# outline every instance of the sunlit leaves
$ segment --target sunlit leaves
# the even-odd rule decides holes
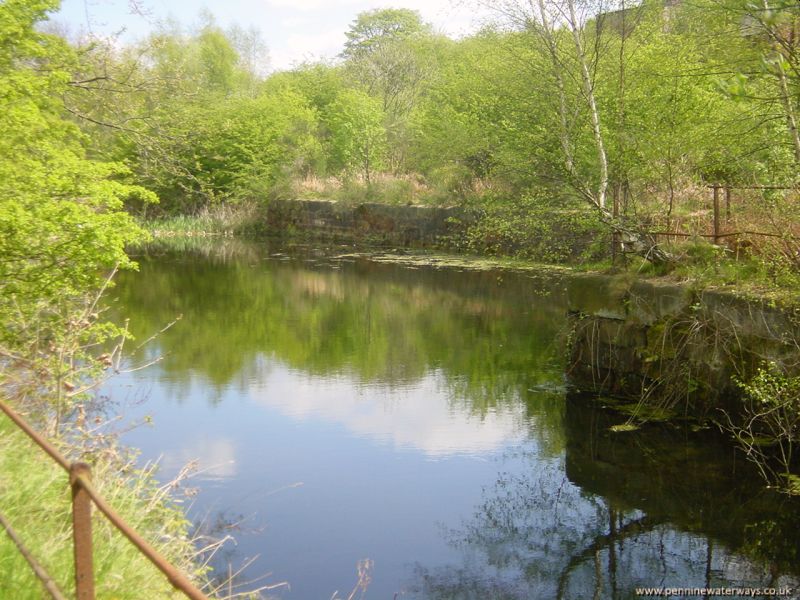
[[[128,183],[130,173],[123,165],[89,160],[83,147],[86,139],[75,124],[64,118],[62,98],[78,58],[64,40],[36,31],[36,25],[56,3],[11,1],[0,5],[0,131],[0,252],[0,355],[23,361],[41,361],[51,373],[62,373],[82,360],[85,344],[105,338],[112,331],[97,318],[84,315],[88,296],[94,294],[112,268],[133,265],[124,252],[125,244],[143,238],[143,233],[122,209],[124,200],[134,196],[146,201],[154,201],[153,193]],[[71,335],[69,345],[60,344]]]
[[[386,132],[384,128],[384,113],[378,100],[358,90],[344,90],[330,106],[327,118],[331,132],[331,153],[335,163],[348,172],[361,175],[368,183],[371,175],[383,167],[386,154]]]

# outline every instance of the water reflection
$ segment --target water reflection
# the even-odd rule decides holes
[[[522,437],[532,428],[525,400],[531,387],[560,387],[557,334],[565,321],[557,299],[527,308],[528,298],[551,294],[555,285],[514,277],[505,280],[492,273],[450,273],[404,269],[368,261],[313,259],[287,261],[282,253],[233,261],[227,251],[220,258],[199,260],[191,255],[169,255],[168,260],[140,257],[140,274],[122,280],[116,292],[138,338],[182,314],[182,321],[148,348],[149,356],[164,355],[157,369],[141,374],[148,381],[156,378],[169,397],[182,401],[200,396],[219,404],[231,388],[261,404],[298,418],[323,418],[345,424],[352,432],[438,455],[448,452],[486,451]],[[552,443],[550,427],[538,429]]]
[[[196,469],[200,471],[204,478],[223,479],[235,477],[237,473],[236,466],[236,447],[232,440],[222,437],[210,437],[204,435],[175,451],[163,453],[160,466],[170,472],[178,472],[187,465],[196,464]]]
[[[612,435],[608,427],[622,420],[582,398],[565,398],[559,351],[565,312],[560,282],[518,274],[412,269],[350,257],[335,258],[310,250],[290,258],[284,250],[222,247],[142,257],[140,273],[124,276],[116,290],[120,312],[130,319],[135,334],[142,340],[182,313],[183,319],[136,358],[165,357],[156,367],[128,375],[107,391],[119,397],[129,389],[148,390],[156,427],[133,432],[128,439],[149,458],[161,456],[166,478],[196,458],[203,473],[196,508],[202,514],[235,514],[245,521],[236,551],[243,557],[265,556],[242,575],[245,579],[269,571],[292,587],[277,594],[286,599],[331,597],[334,590],[352,589],[355,563],[367,556],[376,562],[367,598],[628,598],[639,585],[780,585],[792,582],[797,569],[797,506],[763,491],[747,463],[710,435],[663,427]]]
[[[252,382],[248,394],[258,403],[298,420],[317,419],[344,425],[350,433],[402,448],[418,450],[432,458],[455,453],[481,454],[505,447],[510,442],[525,439],[528,427],[523,404],[514,402],[477,414],[459,409],[457,399],[462,397],[454,393],[452,383],[439,371],[429,372],[412,383],[388,385],[384,383],[370,384],[356,382],[347,375],[320,377],[308,375],[298,377],[297,373],[281,367],[274,367],[268,376]]]
[[[696,432],[653,426],[638,432],[613,433],[607,428],[620,418],[591,406],[590,398],[569,398],[564,423],[567,432],[566,455],[545,461],[535,454],[512,452],[501,458],[498,479],[486,489],[472,517],[446,534],[451,544],[463,553],[463,563],[441,569],[418,568],[419,592],[424,598],[634,598],[636,587],[714,587],[791,588],[800,593],[800,579],[797,575],[798,540],[794,534],[800,525],[800,517],[777,497],[753,485],[757,475],[749,464],[732,462],[723,440],[701,440]],[[529,468],[520,468],[520,458]]]
[[[524,377],[522,370],[533,369],[532,374],[550,378],[554,335],[565,319],[558,301],[524,306],[542,285],[522,278],[502,279],[491,273],[450,273],[407,269],[364,261],[287,261],[266,257],[260,261],[207,261],[184,256],[168,262],[140,258],[141,272],[134,279],[147,285],[121,283],[117,292],[138,332],[156,331],[180,313],[188,323],[160,340],[160,350],[169,354],[162,370],[175,382],[185,381],[191,372],[200,372],[213,383],[227,384],[252,363],[256,353],[271,353],[290,366],[309,373],[324,374],[347,371],[361,380],[394,384],[415,380],[437,367],[475,387],[468,390],[486,398],[476,402],[476,408],[493,402]]]

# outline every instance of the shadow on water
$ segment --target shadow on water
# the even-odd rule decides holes
[[[238,548],[242,556],[267,553],[267,566],[246,570],[244,578],[270,570],[293,586],[276,594],[285,599],[331,596],[337,576],[343,590],[358,558],[375,558],[374,578],[366,598],[486,599],[559,598],[633,598],[635,587],[798,586],[798,503],[764,490],[750,465],[714,432],[659,425],[615,434],[609,428],[625,419],[590,399],[565,394],[562,359],[566,313],[562,282],[556,277],[485,270],[440,269],[375,262],[346,248],[258,247],[227,239],[170,242],[140,252],[140,272],[124,274],[113,294],[138,339],[144,339],[181,314],[181,322],[140,351],[137,361],[165,356],[154,368],[132,374],[131,385],[151,387],[154,405],[165,415],[152,433],[134,440],[148,456],[166,455],[169,465],[207,453],[218,461],[202,494],[208,514],[250,515]],[[303,478],[286,497],[273,492]]]
[[[566,439],[564,456],[546,461],[532,453],[524,457],[528,469],[500,470],[496,483],[484,489],[482,501],[468,520],[445,533],[450,543],[464,554],[462,564],[441,569],[417,568],[420,597],[441,599],[606,598],[637,598],[637,587],[702,588],[727,587],[793,589],[793,598],[800,592],[798,572],[800,517],[796,501],[762,488],[756,470],[716,432],[652,424],[634,432],[615,433],[609,428],[625,418],[609,411],[590,398],[570,394],[566,402],[563,423]],[[503,461],[514,462],[519,456],[506,456]]]

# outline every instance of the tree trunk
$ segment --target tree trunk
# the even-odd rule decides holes
[[[759,22],[771,39],[771,46],[777,58],[776,61],[777,70],[776,75],[779,84],[781,101],[784,108],[787,124],[793,143],[796,163],[800,164],[800,133],[798,130],[797,120],[791,94],[789,88],[785,70],[783,66],[784,54],[781,50],[781,44],[779,38],[779,34],[773,26],[767,23],[759,17]],[[762,5],[766,14],[772,10],[767,0],[763,0]]]
[[[574,178],[574,162],[569,135],[569,127],[565,86],[560,62],[558,57],[555,39],[546,9],[544,0],[538,0],[538,5],[541,22],[542,36],[550,54],[558,95],[558,103],[561,132],[559,136],[565,163],[566,169],[570,176]]]
[[[574,0],[566,0],[569,17],[569,25],[575,45],[577,56],[581,71],[581,78],[583,86],[583,90],[590,112],[593,133],[598,159],[600,171],[600,179],[595,199],[598,208],[604,209],[606,204],[606,194],[608,183],[608,167],[606,151],[601,128],[600,117],[595,98],[593,81],[589,72],[584,48],[580,37],[580,33],[575,11]]]
[[[576,190],[597,209],[601,221],[610,228],[619,244],[622,252],[637,254],[655,264],[673,263],[672,255],[659,246],[652,235],[633,224],[625,222],[624,217],[612,213],[607,207],[607,193],[609,182],[608,161],[599,112],[594,93],[594,86],[587,59],[575,10],[574,0],[565,0],[566,11],[559,7],[561,14],[565,12],[577,55],[580,72],[581,90],[589,111],[599,172],[597,188],[593,190],[590,182],[582,181],[576,169],[572,143],[564,67],[559,55],[553,22],[548,11],[548,0],[537,0],[538,17],[535,30],[541,37],[547,49],[558,96],[559,136],[566,170]],[[531,22],[528,17],[526,24]]]
[[[780,86],[782,103],[783,103],[786,115],[787,123],[792,139],[794,145],[795,157],[796,162],[800,165],[800,133],[798,133],[798,128],[794,108],[787,81],[786,75],[779,56],[778,63],[778,77]]]

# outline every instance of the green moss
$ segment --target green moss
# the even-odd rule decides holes
[[[360,255],[369,257],[371,261],[414,266],[441,267],[480,271],[497,270],[503,270],[526,271],[553,274],[564,274],[570,271],[569,267],[545,264],[523,259],[501,257],[493,258],[474,256],[465,256],[438,254],[423,254],[403,255],[384,253],[363,253]]]

